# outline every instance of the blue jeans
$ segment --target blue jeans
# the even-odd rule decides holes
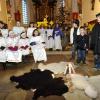
[[[77,63],[80,63],[82,61],[84,63],[85,63],[86,57],[86,50],[82,50],[78,49],[77,52]]]
[[[100,69],[100,55],[96,55],[95,54],[94,59],[95,68]]]

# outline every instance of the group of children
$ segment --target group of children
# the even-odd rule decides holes
[[[61,39],[61,38],[64,34],[63,33],[61,30],[61,29],[58,24],[54,25],[56,26],[54,27],[49,24],[47,27],[44,27],[42,24],[39,28],[38,26],[38,31],[40,32],[40,36],[42,37],[44,41],[46,46],[45,47],[46,49],[51,50],[62,50]],[[36,29],[37,29],[37,24],[31,23],[30,22],[29,28],[27,30],[27,35],[29,39],[32,35],[31,35],[33,30]]]
[[[70,59],[75,59],[75,55],[77,51],[77,62],[78,64],[82,62],[84,65],[86,62],[86,54],[88,50],[89,46],[89,38],[87,34],[87,32],[84,26],[79,27],[79,19],[78,21],[77,19],[73,21],[73,27],[71,28],[70,35],[70,42],[72,45],[72,58]]]
[[[47,58],[45,49],[54,50],[52,49],[58,50],[62,50],[61,41],[61,36],[63,36],[63,33],[59,27],[59,26],[57,23],[54,29],[53,29],[49,24],[47,29],[43,28],[43,26],[40,27],[42,28],[37,28],[37,24],[33,24],[35,23],[31,22],[28,28],[26,29],[23,27],[21,25],[19,21],[15,24],[17,25],[13,27],[12,30],[8,30],[7,26],[8,25],[1,21],[0,22],[0,61],[5,67],[5,62],[22,62],[22,59],[25,59],[27,55],[29,55],[31,53],[33,54],[34,60],[35,62],[42,61],[47,61]]]
[[[21,23],[17,22],[17,26],[13,27],[14,28],[10,31],[9,32],[7,28],[5,29],[4,30],[4,25],[5,25],[1,20],[0,23],[0,63],[2,63],[5,69],[6,65],[5,66],[6,62],[14,62],[18,63],[23,61],[21,60],[27,57],[26,56],[30,54],[32,52],[35,62],[42,61],[47,61],[47,58],[45,48],[45,43],[41,36],[40,37],[40,33],[38,29],[34,29],[31,34],[31,37],[29,38],[27,37],[27,33],[25,32],[25,28],[20,26],[20,24]]]

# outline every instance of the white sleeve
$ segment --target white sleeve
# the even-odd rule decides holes
[[[73,44],[73,28],[71,28],[70,33],[70,43]]]
[[[77,34],[78,35],[80,35],[80,29],[78,27]]]

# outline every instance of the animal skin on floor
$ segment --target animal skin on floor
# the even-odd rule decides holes
[[[48,70],[40,71],[42,70],[36,69],[34,70],[32,70],[28,73],[26,73],[23,75],[15,77],[17,76],[11,76],[10,79],[12,82],[15,82],[19,84],[15,86],[17,87],[15,88],[21,88],[25,90],[36,89],[36,91],[34,91],[34,93],[33,100],[37,100],[37,97],[38,99],[41,95],[42,96],[46,97],[52,95],[56,95],[60,96],[65,93],[68,92],[68,87],[64,84],[64,80],[61,78],[53,78],[52,75],[54,73]]]
[[[89,77],[88,82],[89,80],[89,83],[93,85],[96,89],[98,92],[98,96],[96,100],[100,100],[100,75],[95,75],[97,76],[93,76]]]

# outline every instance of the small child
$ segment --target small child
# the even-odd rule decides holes
[[[58,51],[62,50],[61,39],[62,36],[63,38],[64,34],[59,26],[59,24],[57,23],[54,28],[53,32],[54,44],[54,48],[57,52]]]
[[[34,22],[30,22],[29,26],[27,30],[27,37],[29,38],[33,37],[32,36],[33,31],[37,28],[35,27],[34,26]]]
[[[78,35],[76,40],[77,44],[77,63],[80,63],[82,60],[83,64],[86,64],[86,50],[88,49],[87,46],[88,48],[87,43],[87,39],[85,35],[85,30],[83,26],[81,26],[80,29],[80,35]]]
[[[29,39],[28,40],[26,32],[22,32],[20,36],[19,45],[20,50],[22,51],[22,60],[24,60],[25,62],[26,56],[30,54],[30,50]]]
[[[39,31],[36,29],[33,31],[32,37],[30,39],[30,44],[34,58],[35,62],[43,61],[47,61],[47,58],[45,49],[45,45],[43,40],[41,36],[40,35]]]
[[[47,50],[48,48],[51,52],[53,50],[54,44],[54,40],[52,36],[53,36],[53,30],[51,26],[52,25],[48,25],[47,34]]]
[[[7,45],[7,49],[6,51],[7,57],[7,61],[10,62],[14,62],[18,63],[22,61],[22,53],[18,46],[19,42],[19,37],[12,31],[9,32],[9,38],[8,36],[6,41]]]

